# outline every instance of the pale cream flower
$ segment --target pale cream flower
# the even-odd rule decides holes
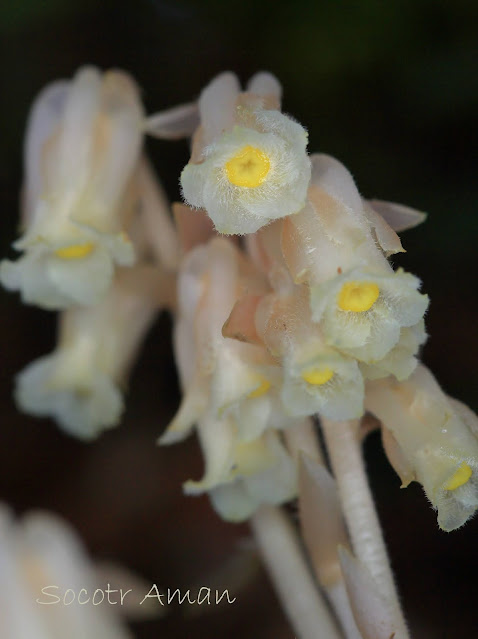
[[[223,328],[237,299],[245,292],[260,293],[267,289],[265,281],[241,251],[229,240],[216,237],[194,248],[185,256],[179,272],[178,313],[175,330],[175,348],[181,384],[185,392],[180,408],[158,443],[169,444],[184,439],[195,426],[205,459],[205,472],[201,480],[185,482],[184,489],[187,494],[209,493],[215,509],[225,520],[238,521],[247,519],[261,503],[279,503],[291,499],[296,494],[296,475],[295,464],[276,429],[292,428],[303,421],[284,413],[280,397],[281,370],[263,346],[225,337]]]
[[[313,320],[320,323],[327,343],[341,351],[366,363],[380,366],[380,362],[399,342],[402,329],[420,324],[428,305],[428,297],[417,292],[420,285],[419,279],[401,269],[388,275],[362,269],[356,269],[337,277],[311,290],[311,304],[313,311]],[[393,359],[386,361],[386,370],[395,374]],[[411,358],[416,354],[415,342],[411,341]],[[404,349],[408,345],[404,340],[401,345]]]
[[[282,295],[274,293],[267,295],[257,307],[256,322],[259,334],[270,351],[280,361],[283,372],[281,388],[281,398],[285,413],[294,417],[302,417],[317,413],[331,419],[351,419],[363,415],[363,403],[364,385],[362,375],[356,360],[341,353],[327,345],[319,325],[312,321],[309,304],[307,287],[294,287],[289,295]]]
[[[199,107],[202,126],[196,139],[191,162],[185,168],[180,176],[184,199],[192,206],[205,208],[220,233],[229,234],[252,233],[272,220],[296,213],[304,206],[310,177],[310,162],[306,153],[307,133],[299,124],[278,110],[280,86],[270,74],[259,74],[252,79],[248,87],[250,93],[240,94],[237,79],[231,74],[222,74],[205,89],[199,101]]]
[[[146,161],[142,160],[135,174],[132,186],[136,196],[123,205],[126,211],[131,206],[136,215],[130,231],[139,263],[133,267],[117,269],[113,282],[101,301],[94,306],[76,306],[65,311],[60,315],[57,347],[53,353],[30,364],[17,376],[15,396],[20,409],[33,415],[53,417],[65,431],[85,440],[98,436],[101,431],[117,424],[123,411],[122,392],[140,346],[159,309],[175,307],[175,276],[173,270],[179,258],[179,248],[167,201],[161,195],[153,174]],[[161,231],[161,238],[151,230],[152,225]]]
[[[132,639],[131,635],[125,624],[118,618],[121,606],[110,605],[106,602],[101,605],[92,605],[91,599],[99,585],[94,569],[77,535],[60,519],[47,513],[30,513],[17,523],[7,508],[0,504],[0,618],[0,636],[6,639],[64,639],[65,635],[70,639],[83,639],[88,636],[94,639]],[[66,594],[67,606],[62,600]],[[78,594],[81,598],[83,603],[78,602]],[[77,597],[72,601],[72,593]],[[89,603],[84,603],[89,596]]]
[[[134,267],[119,272],[112,287],[103,301],[95,307],[70,309],[61,315],[58,344],[53,354],[41,358],[28,365],[17,377],[15,395],[17,403],[21,410],[36,416],[51,416],[68,433],[85,440],[94,439],[103,430],[117,425],[121,417],[124,405],[122,391],[139,347],[157,312],[161,302],[166,303],[170,283],[160,274],[153,270]]]
[[[134,249],[127,235],[130,221],[123,205],[131,177],[138,161],[142,138],[141,126],[143,113],[136,84],[127,74],[119,71],[110,71],[103,74],[93,67],[81,68],[72,81],[55,83],[44,90],[33,105],[27,129],[25,148],[25,179],[23,195],[23,236],[13,246],[24,253],[17,262],[2,261],[0,278],[5,288],[21,291],[23,301],[52,309],[63,309],[75,304],[90,305],[97,303],[107,291],[117,265],[130,266],[135,260]]]
[[[224,520],[236,522],[245,521],[263,504],[281,504],[291,500],[297,495],[297,467],[295,461],[281,440],[279,432],[270,429],[258,439],[245,443],[238,443],[237,439],[221,475],[207,475],[200,483],[188,482],[185,486],[186,494],[198,494],[207,488],[213,507]],[[206,468],[208,463],[208,458],[206,454]]]
[[[385,446],[389,459],[401,477],[404,487],[414,479],[420,482],[433,506],[438,512],[438,523],[443,530],[450,531],[462,526],[478,509],[478,446],[477,433],[478,419],[470,410],[445,395],[432,375],[423,365],[419,365],[407,381],[397,382],[391,378],[367,383],[365,405],[383,424]]]
[[[178,316],[176,322],[174,339],[176,355],[184,396],[178,412],[161,439],[161,443],[172,443],[187,436],[197,421],[208,411],[215,419],[233,409],[239,421],[244,424],[244,438],[252,437],[250,429],[262,430],[267,422],[270,408],[261,396],[267,394],[272,384],[274,363],[263,348],[224,337],[222,330],[237,299],[245,288],[264,290],[266,283],[248,262],[243,254],[228,240],[216,237],[210,241],[191,250],[184,258],[180,269],[178,283]],[[247,424],[248,420],[241,416],[242,410],[239,405],[243,400],[251,404],[250,408],[263,418],[256,424]]]
[[[425,341],[422,320],[428,304],[428,297],[418,292],[420,284],[418,278],[401,270],[394,272],[387,259],[389,254],[403,250],[397,235],[373,207],[361,198],[350,174],[338,161],[326,156],[312,156],[313,171],[308,204],[301,213],[284,221],[281,242],[283,253],[292,277],[298,283],[307,283],[310,287],[310,301],[313,321],[319,323],[327,344],[360,361],[402,378],[413,370],[419,345]]]

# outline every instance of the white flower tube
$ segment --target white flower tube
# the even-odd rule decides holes
[[[218,232],[226,234],[242,234],[254,232],[272,220],[299,212],[305,203],[311,168],[306,150],[307,134],[303,127],[278,110],[280,87],[275,79],[268,74],[257,74],[249,84],[250,93],[240,94],[237,79],[231,74],[222,74],[205,89],[199,101],[199,107],[202,125],[196,135],[191,162],[184,168],[181,178],[184,199],[192,206],[206,209]]]
[[[98,586],[93,568],[78,537],[68,526],[53,515],[38,512],[27,515],[21,522],[16,522],[7,508],[0,505],[0,618],[0,635],[6,639],[64,639],[66,632],[69,639],[82,639],[86,637],[106,639],[131,639],[132,635],[118,618],[117,613],[121,607],[107,604],[95,605],[90,601]],[[89,596],[89,603],[84,602]]]
[[[258,306],[256,316],[258,331],[271,353],[281,361],[283,372],[281,398],[286,414],[296,417],[302,417],[318,413],[331,419],[349,419],[363,415],[363,403],[364,385],[362,375],[356,360],[343,354],[327,345],[319,325],[312,321],[309,305],[307,288],[294,286],[290,295],[268,294]]]
[[[94,308],[74,308],[64,312],[61,317],[58,346],[53,354],[39,359],[29,365],[17,376],[15,394],[17,403],[22,410],[33,415],[53,417],[66,432],[86,440],[95,438],[104,429],[113,427],[119,422],[123,409],[122,389],[141,342],[156,314],[162,298],[164,304],[167,300],[169,281],[159,273],[135,267],[118,272],[115,282],[104,300]]]
[[[270,430],[261,437],[246,444],[236,443],[232,450],[224,474],[215,478],[210,478],[207,486],[213,507],[224,520],[237,522],[245,521],[263,504],[281,504],[291,500],[297,495],[297,465],[283,444],[277,431]],[[206,484],[188,482],[184,487],[189,495],[206,489]]]
[[[382,421],[385,431],[386,450],[392,464],[400,475],[404,486],[414,479],[420,482],[433,506],[438,512],[438,523],[443,530],[450,531],[462,526],[478,507],[478,441],[471,428],[476,428],[477,418],[471,411],[461,409],[459,404],[449,399],[443,392],[432,375],[424,366],[420,365],[409,379],[399,383],[390,378],[368,383],[365,404],[367,408]]]
[[[370,205],[362,200],[350,174],[340,163],[332,158],[313,155],[313,172],[308,204],[301,213],[285,220],[282,232],[282,250],[292,277],[296,282],[309,284],[312,319],[320,325],[327,344],[373,368],[363,368],[364,373],[374,376],[392,373],[401,379],[413,371],[419,346],[425,339],[422,319],[428,305],[428,297],[418,292],[420,284],[419,279],[400,269],[394,272],[385,255],[402,250],[397,235]]]
[[[131,265],[135,258],[133,247],[127,235],[130,220],[126,216],[122,203],[139,156],[142,138],[141,127],[143,112],[136,84],[127,74],[119,71],[110,71],[102,75],[93,66],[80,69],[72,81],[55,83],[43,91],[33,105],[27,129],[25,148],[24,210],[23,214],[24,234],[13,246],[24,253],[17,262],[3,261],[0,268],[0,280],[7,289],[20,291],[25,302],[51,309],[63,309],[75,304],[92,305],[101,300],[110,285],[116,265]]]

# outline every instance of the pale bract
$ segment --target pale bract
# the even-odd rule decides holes
[[[83,67],[70,82],[56,82],[42,91],[31,109],[25,144],[25,176],[23,192],[23,235],[13,246],[24,254],[15,262],[4,260],[0,268],[0,279],[7,289],[20,291],[24,301],[50,309],[64,309],[76,304],[91,305],[99,302],[109,288],[116,266],[130,266],[135,260],[134,249],[128,237],[131,207],[124,207],[124,200],[134,196],[129,190],[130,181],[138,161],[142,140],[141,124],[143,113],[136,84],[125,72],[109,71],[102,75],[95,67]]]
[[[87,637],[106,639],[132,639],[130,632],[119,618],[120,606],[113,606],[105,602],[101,605],[82,604],[77,600],[70,602],[72,592],[78,594],[83,588],[82,597],[86,598],[85,592],[91,597],[98,586],[95,571],[78,537],[63,521],[47,513],[30,513],[20,521],[15,521],[9,509],[0,504],[0,611],[0,636],[10,639],[64,639],[66,632],[69,639],[83,639]],[[63,604],[63,597],[69,588],[68,605]],[[49,587],[44,595],[41,589]],[[51,605],[42,605],[38,600]]]
[[[431,503],[438,512],[438,524],[447,532],[462,526],[478,509],[478,440],[476,436],[478,419],[470,410],[445,395],[432,375],[423,365],[419,365],[407,381],[398,382],[390,378],[369,383],[367,387],[365,405],[383,423],[385,449],[392,464],[399,474],[405,487],[411,481],[416,480],[421,483]]]
[[[199,102],[202,126],[196,138],[192,159],[182,172],[181,181],[184,199],[192,206],[206,209],[218,232],[225,234],[251,234],[272,220],[298,213],[305,204],[311,169],[306,149],[307,133],[301,125],[279,111],[279,86],[273,77],[266,74],[259,74],[250,81],[248,93],[240,94],[237,80],[230,74],[222,74],[205,89]],[[220,117],[221,126],[211,120],[219,105],[223,106]]]

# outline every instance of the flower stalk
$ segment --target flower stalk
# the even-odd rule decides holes
[[[321,421],[327,447],[337,484],[344,515],[355,554],[368,570],[387,604],[394,613],[396,628],[395,639],[408,639],[409,635],[402,612],[381,528],[374,504],[367,478],[362,455],[358,421],[332,422],[323,418]]]
[[[341,639],[341,635],[323,599],[314,582],[299,545],[296,534],[291,523],[280,508],[269,506],[263,506],[251,517],[251,526],[269,575],[285,612],[296,634],[299,639]]]

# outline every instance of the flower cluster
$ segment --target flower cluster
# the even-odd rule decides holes
[[[268,73],[255,75],[242,95],[235,76],[224,73],[207,86],[199,98],[200,124],[193,137],[193,154],[181,177],[184,198],[192,207],[203,207],[219,233],[247,235],[243,243],[243,259],[255,265],[255,281],[240,286],[214,281],[211,274],[204,279],[217,289],[202,306],[211,309],[219,299],[222,305],[220,316],[207,324],[218,340],[214,363],[198,365],[210,369],[209,380],[194,381],[188,389],[179,416],[165,436],[170,439],[184,417],[197,423],[201,435],[205,413],[214,419],[227,420],[229,425],[216,425],[217,433],[207,439],[201,438],[206,459],[228,427],[240,438],[245,429],[240,424],[242,405],[272,395],[277,407],[270,422],[255,414],[255,433],[275,433],[299,420],[315,414],[334,421],[360,418],[371,407],[369,394],[390,407],[394,404],[384,399],[390,388],[410,387],[419,394],[423,368],[416,370],[419,351],[426,339],[424,319],[429,297],[419,292],[420,282],[414,275],[393,268],[388,257],[404,250],[397,233],[421,222],[425,215],[401,205],[363,199],[346,167],[327,155],[306,156],[303,130],[279,111],[280,87]],[[478,508],[478,494],[473,479],[478,449],[464,421],[457,416],[453,421],[463,440],[470,439],[468,458],[457,446],[450,430],[442,428],[440,445],[447,459],[454,459],[450,472],[441,478],[440,489],[431,487],[430,473],[423,464],[413,477],[422,483],[433,504],[439,511],[439,525],[448,530],[457,527]],[[247,353],[245,347],[261,352],[260,361],[251,372],[222,353]],[[402,445],[401,452],[415,469],[417,447]],[[445,403],[437,402],[436,424],[448,421],[449,413]],[[409,429],[406,419],[392,431],[398,442]],[[389,412],[373,411],[389,430]],[[243,400],[232,399],[226,386],[229,381]],[[236,468],[233,453],[229,454],[229,468]],[[208,358],[215,350],[206,338]],[[201,341],[198,318],[194,339]],[[216,267],[225,278],[225,265]],[[194,308],[191,299],[182,308]],[[424,436],[423,444],[428,451],[429,440]],[[228,251],[237,252],[230,243]],[[255,377],[257,390],[251,386]]]
[[[34,104],[27,129],[22,237],[15,245],[24,255],[16,262],[3,261],[0,276],[5,287],[21,291],[24,300],[49,309],[62,309],[58,344],[53,354],[29,365],[18,377],[16,395],[19,406],[32,414],[53,416],[69,432],[88,440],[120,420],[123,404],[122,391],[144,335],[161,307],[176,311],[174,345],[184,396],[178,411],[159,442],[165,445],[181,440],[196,428],[205,458],[204,477],[184,484],[187,494],[208,493],[218,513],[233,521],[249,518],[260,505],[286,502],[297,494],[297,440],[311,429],[310,416],[336,421],[361,419],[367,409],[381,420],[388,454],[405,484],[413,479],[422,483],[444,529],[457,528],[478,508],[478,452],[475,420],[443,395],[430,373],[418,364],[419,351],[426,339],[424,317],[428,304],[417,277],[391,265],[389,257],[404,250],[397,233],[422,222],[425,215],[402,205],[362,198],[349,171],[338,160],[323,154],[308,155],[306,129],[280,111],[281,87],[272,74],[257,73],[242,92],[234,74],[222,73],[205,88],[196,102],[145,118],[135,83],[124,72],[83,68],[71,82],[58,82],[44,90]],[[192,136],[192,155],[180,178],[185,204],[173,205],[174,225],[168,204],[141,150],[143,132],[169,139]]]
[[[0,273],[2,283],[9,289],[21,291],[23,300],[50,309],[63,309],[75,304],[90,305],[97,303],[109,288],[116,265],[129,266],[135,261],[134,248],[128,236],[132,211],[122,205],[128,194],[129,184],[140,154],[142,109],[137,88],[133,80],[123,72],[111,71],[102,75],[94,68],[87,67],[80,70],[71,82],[55,82],[42,91],[32,107],[28,125],[25,146],[25,181],[23,191],[23,236],[13,245],[24,254],[17,262],[3,261]]]

